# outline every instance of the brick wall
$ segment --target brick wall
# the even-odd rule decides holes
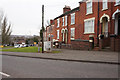
[[[62,44],[61,47],[61,49],[71,49],[71,44]]]
[[[119,51],[120,53],[120,37],[113,36],[115,37],[112,36],[110,40],[111,45],[110,46],[112,51]]]
[[[107,47],[110,46],[110,38],[104,38],[103,41],[103,47]]]
[[[89,41],[87,40],[71,40],[71,44],[65,44],[60,47],[63,49],[67,49],[80,50],[89,50]]]
[[[115,39],[115,51],[119,51],[120,53],[120,38],[116,38],[118,39]]]
[[[75,40],[71,41],[71,43],[72,47],[70,48],[77,50],[89,50],[89,41],[87,40]]]

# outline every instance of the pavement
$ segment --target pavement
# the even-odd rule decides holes
[[[96,63],[112,64],[116,64],[119,65],[120,63],[118,59],[118,52],[102,51],[89,51],[73,50],[59,49],[55,49],[53,50],[58,50],[62,52],[60,53],[31,53],[15,52],[1,52],[0,54],[4,55],[13,56],[22,57],[35,58],[46,59],[55,60],[70,61],[81,62]]]

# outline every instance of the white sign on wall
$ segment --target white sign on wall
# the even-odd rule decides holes
[[[48,51],[51,50],[51,41],[45,41],[44,44],[44,51]]]

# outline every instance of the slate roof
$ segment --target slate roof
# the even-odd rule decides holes
[[[55,20],[59,18],[69,14],[79,10],[79,7],[77,7],[73,9],[69,11],[68,11],[63,14],[59,16],[54,19]]]

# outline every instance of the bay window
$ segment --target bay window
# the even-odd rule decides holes
[[[57,39],[59,39],[59,30],[57,30]]]
[[[74,40],[75,36],[75,28],[71,28],[71,40]]]
[[[84,20],[84,34],[93,33],[94,33],[94,24],[95,18],[92,18]]]

